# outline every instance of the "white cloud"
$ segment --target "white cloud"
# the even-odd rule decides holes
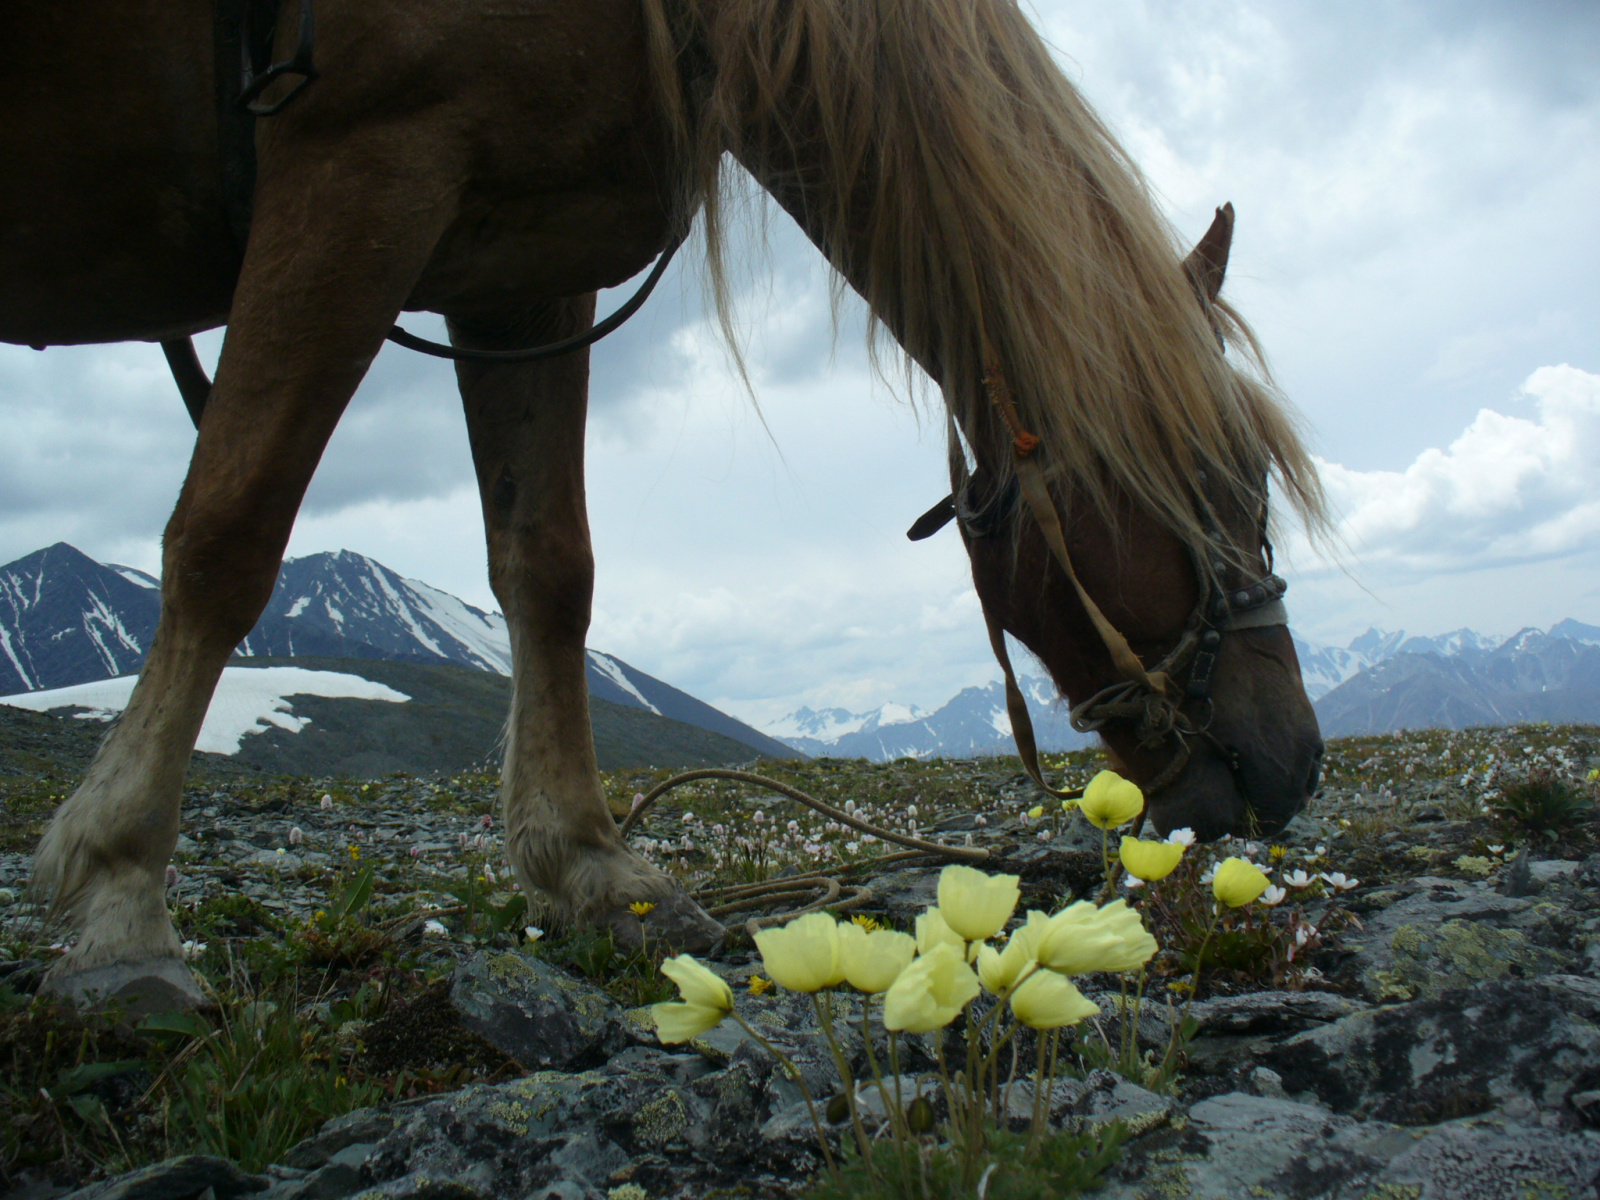
[[[1322,476],[1341,519],[1340,532],[1357,560],[1357,575],[1463,571],[1574,554],[1600,547],[1600,377],[1568,365],[1540,367],[1523,384],[1521,402],[1534,408],[1536,416],[1509,415],[1487,408],[1446,448],[1425,450],[1403,471],[1360,471],[1334,463],[1321,463]]]

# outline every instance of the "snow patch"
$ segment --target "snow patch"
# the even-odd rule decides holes
[[[104,564],[111,570],[115,572],[130,582],[142,588],[159,591],[160,585],[159,581],[147,573],[138,569],[118,564]]]
[[[606,654],[592,650],[587,650],[589,661],[599,672],[611,680],[626,693],[634,697],[640,705],[657,715],[661,715],[660,710],[646,699],[636,686],[628,679],[620,664]]]
[[[352,674],[312,670],[296,667],[226,667],[214,694],[195,748],[225,755],[237,754],[243,736],[264,732],[268,725],[298,733],[311,719],[293,714],[290,698],[299,695],[378,700],[404,704],[410,697],[389,687]],[[124,710],[137,679],[136,675],[0,698],[0,703],[41,712],[74,706],[89,710],[80,717],[108,721]]]
[[[286,615],[286,617],[291,619],[299,616],[309,605],[312,598],[309,596],[301,596],[291,606]]]

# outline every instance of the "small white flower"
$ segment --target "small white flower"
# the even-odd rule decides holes
[[[1181,827],[1171,831],[1166,838],[1167,843],[1190,847],[1196,842],[1196,835],[1193,829],[1189,827]]]
[[[1314,925],[1307,925],[1297,929],[1295,933],[1295,941],[1296,947],[1302,947],[1317,933],[1317,927]]]
[[[1491,845],[1486,848],[1492,854],[1499,855],[1503,853],[1505,848],[1504,845]]]
[[[1286,898],[1288,893],[1284,888],[1276,886],[1269,886],[1260,898],[1261,903],[1271,907],[1279,904]]]
[[[975,826],[979,828],[983,828],[987,826],[988,822],[986,817],[979,813],[974,819]]]
[[[330,794],[324,794],[321,798],[319,806],[321,810],[327,811],[333,809],[333,800]]]
[[[852,854],[856,854],[859,850],[859,842],[855,841],[851,841],[846,844],[846,850]]]
[[[1314,882],[1316,877],[1308,874],[1304,871],[1298,868],[1283,875],[1283,882],[1290,887],[1297,888],[1305,888]]]
[[[1203,886],[1208,886],[1213,882],[1216,872],[1216,867],[1212,864],[1201,876],[1199,882]]]
[[[429,919],[424,923],[423,931],[426,936],[435,937],[447,936],[449,931],[445,925],[440,921],[436,919]]]
[[[918,817],[918,810],[917,805],[913,804],[908,806],[906,812],[908,817],[913,818]]]
[[[1314,847],[1314,855],[1319,858],[1324,856],[1326,853],[1326,845],[1319,844]]]
[[[846,799],[844,806],[844,810],[847,814],[854,815],[857,810],[856,802],[852,799]]]
[[[1047,843],[1050,839],[1050,829],[1041,829],[1037,835],[1038,840],[1043,843]]]
[[[181,948],[184,959],[188,961],[195,961],[202,957],[207,949],[207,942],[191,941],[184,941]]]
[[[1321,878],[1331,886],[1340,891],[1349,890],[1359,885],[1359,880],[1346,877],[1341,871],[1331,873],[1322,873]]]
[[[286,847],[278,847],[275,852],[280,855],[286,854]]]
[[[1145,886],[1145,881],[1128,874],[1124,874],[1122,881],[1122,886],[1131,890]]]
[[[1252,841],[1245,843],[1245,857],[1253,859],[1260,851],[1260,846],[1256,843]]]
[[[533,925],[525,926],[523,931],[528,942],[532,943],[537,941],[543,936],[545,931],[543,929]]]

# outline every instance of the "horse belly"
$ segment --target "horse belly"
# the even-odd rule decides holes
[[[445,232],[407,307],[459,313],[588,292],[620,284],[650,263],[667,239],[674,177],[668,142],[649,79],[643,18],[635,0],[501,0],[489,14],[463,19],[449,40],[450,52],[473,62],[473,72],[449,107],[471,142],[455,220]]]
[[[220,195],[212,66],[212,20],[209,0],[78,0],[8,6],[0,31],[0,145],[0,340],[38,345],[161,338],[224,321],[238,264]]]

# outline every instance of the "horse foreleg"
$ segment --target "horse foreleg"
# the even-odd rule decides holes
[[[501,791],[510,863],[525,893],[545,895],[564,919],[610,927],[623,943],[637,944],[642,936],[684,950],[705,949],[721,937],[723,928],[696,906],[673,879],[623,845],[603,794],[596,763],[588,705],[585,640],[590,618],[594,571],[584,493],[584,434],[588,378],[587,350],[520,366],[461,363],[458,369],[486,527],[491,585],[506,617],[513,655],[513,692]],[[453,320],[452,334],[459,344],[494,350],[564,336],[586,328],[593,316],[593,297],[552,303],[515,321]],[[653,905],[642,923],[629,906],[640,900]]]
[[[324,446],[436,241],[443,217],[429,205],[427,181],[363,178],[360,154],[305,158],[263,187],[217,376],[178,503],[164,533],[161,616],[153,645],[124,715],[108,734],[75,794],[58,810],[35,856],[33,881],[80,930],[77,942],[48,972],[47,988],[83,1001],[119,995],[147,1007],[200,1002],[165,904],[165,868],[177,839],[184,772],[222,667],[269,599],[298,508]]]

